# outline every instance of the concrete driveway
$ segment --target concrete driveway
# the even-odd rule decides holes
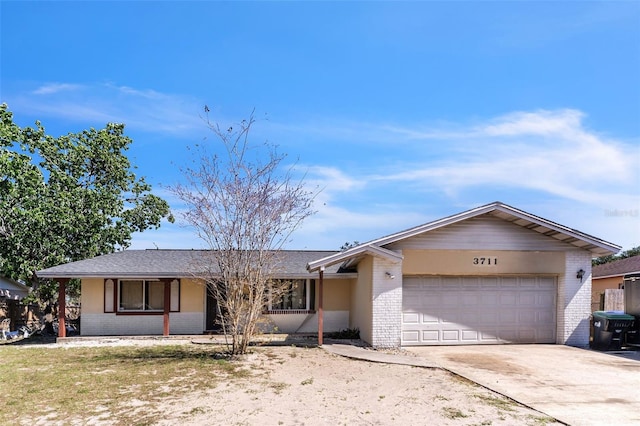
[[[408,347],[404,348],[446,369],[570,425],[625,425],[640,424],[640,351],[623,356],[558,345],[477,345],[472,346]]]

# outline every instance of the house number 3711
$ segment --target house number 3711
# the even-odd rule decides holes
[[[497,260],[499,260],[495,257],[474,257],[472,263],[477,266],[492,266],[497,265]]]

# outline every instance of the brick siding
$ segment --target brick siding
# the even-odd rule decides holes
[[[589,345],[591,302],[591,254],[586,251],[565,251],[565,273],[558,278],[557,330],[557,343],[580,347],[585,347]],[[585,271],[582,281],[577,278],[577,272],[581,269]]]
[[[81,316],[81,331],[82,335],[90,336],[109,335],[163,335],[163,315],[117,315],[109,313],[103,314],[90,314],[86,313]],[[191,313],[178,313],[170,313],[170,334],[202,334],[204,326],[204,314],[199,312]]]
[[[374,258],[373,267],[372,306],[373,304],[372,333],[372,346],[381,348],[390,347],[399,347],[401,343],[402,288],[402,262],[393,262],[379,258]],[[393,279],[387,275],[387,272],[393,276]]]

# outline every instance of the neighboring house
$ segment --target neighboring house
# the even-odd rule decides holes
[[[591,293],[591,258],[618,253],[619,246],[501,203],[495,202],[362,244],[340,252],[304,251],[281,251],[281,270],[277,278],[293,280],[290,296],[284,302],[271,304],[265,314],[265,328],[288,333],[317,332],[320,312],[324,332],[358,327],[362,339],[373,346],[527,343],[553,343],[580,346],[588,346]],[[190,250],[129,250],[38,271],[39,276],[64,282],[71,278],[81,278],[82,335],[183,334],[199,334],[215,327],[216,307],[203,285],[193,278],[194,267],[210,252]]]
[[[623,289],[623,276],[631,274],[640,274],[640,255],[631,257],[599,265],[593,266],[592,293],[592,311],[595,311],[604,309],[604,295],[606,289]]]
[[[29,287],[14,280],[0,275],[0,299],[7,299],[20,300],[27,296],[30,291],[30,287]]]

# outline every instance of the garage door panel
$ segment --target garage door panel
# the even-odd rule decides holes
[[[498,338],[497,340],[496,332],[494,331],[488,332],[490,331],[482,331],[479,333],[479,337],[480,337],[478,342],[464,342],[469,344],[476,343],[498,343]]]
[[[469,324],[474,324],[475,321],[478,315],[478,314],[477,310],[473,309],[475,310],[468,310],[464,312],[460,315],[460,323],[464,325],[465,323],[468,327]]]
[[[452,342],[457,343],[460,339],[460,331],[457,329],[446,329],[442,330],[442,341],[446,343],[447,342]]]
[[[555,302],[555,298],[554,294],[539,294],[537,297],[536,301],[537,301],[536,305],[541,306],[546,306]]]
[[[537,319],[537,323],[541,324],[541,325],[545,324],[549,324],[553,323],[555,326],[555,313],[551,312],[547,312],[539,311],[541,312],[536,312]]]
[[[517,342],[518,340],[518,334],[519,336],[518,330],[512,329],[506,329],[504,330],[498,330],[497,335],[497,339],[505,343]]]
[[[422,338],[422,342],[432,343],[436,343],[440,341],[441,341],[440,335],[440,331],[436,330],[423,330],[421,334]]]
[[[440,317],[436,315],[431,315],[423,314],[419,317],[421,317],[421,324],[429,325],[430,324],[439,324],[441,321]]]
[[[536,337],[540,343],[551,343],[555,342],[555,326],[554,328],[550,328],[538,330],[537,333]]]
[[[442,296],[440,305],[447,306],[457,306],[459,303],[460,299],[460,295],[456,292],[445,292]]]
[[[536,324],[540,322],[538,318],[539,318],[539,316],[537,312],[532,310],[523,310],[516,313],[518,314],[518,318],[517,318],[521,325],[522,324]]]
[[[518,306],[524,307],[529,306],[535,306],[539,304],[541,299],[536,292],[532,291],[523,291],[518,294]]]
[[[533,329],[520,329],[519,332],[518,338],[516,339],[517,341],[522,340],[528,340],[535,341],[537,332]]]
[[[407,344],[418,344],[421,342],[420,335],[420,331],[418,330],[413,330],[409,331],[405,329],[402,333],[402,341],[406,343]]]
[[[513,343],[554,343],[556,322],[556,283],[553,277],[510,277],[405,277],[403,285],[403,345],[412,345]]]
[[[466,291],[461,293],[461,299],[460,303],[463,305],[473,307],[477,305],[477,296],[471,292]]]
[[[482,309],[478,311],[474,318],[470,318],[467,322],[467,325],[470,326],[474,325],[477,326],[482,325],[486,326],[487,325],[496,325],[499,321],[499,317],[498,319],[499,312],[495,310],[495,307],[487,309]]]
[[[409,325],[410,324],[419,324],[419,322],[420,314],[416,313],[405,313],[407,312],[403,313],[402,318],[403,324]]]
[[[479,336],[479,334],[477,330],[462,330],[461,339],[462,341],[467,342],[473,342],[478,340]]]
[[[479,294],[478,295],[480,303],[485,306],[493,306],[497,305],[498,301],[498,296],[500,295],[494,291],[489,290],[485,289],[482,289],[483,292]]]
[[[508,310],[503,310],[498,312],[498,320],[496,325],[507,324],[512,324],[517,323],[520,318],[519,312],[512,309]]]

